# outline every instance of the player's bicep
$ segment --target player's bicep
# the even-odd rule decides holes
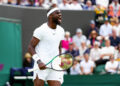
[[[32,55],[34,55],[36,53],[35,50],[36,45],[40,42],[40,40],[34,37],[32,37],[32,41],[31,39],[29,46],[28,47],[28,52]]]
[[[35,48],[36,46],[40,41],[39,39],[33,36],[31,41],[30,44],[31,46]]]

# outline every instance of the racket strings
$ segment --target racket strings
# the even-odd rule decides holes
[[[60,70],[65,70],[69,69],[72,65],[73,61],[72,56],[69,54],[64,54],[60,55],[57,59],[56,57],[56,60],[53,61],[52,64],[53,69]]]

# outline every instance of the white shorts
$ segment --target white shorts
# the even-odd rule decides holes
[[[33,76],[33,80],[37,78],[36,77],[38,74],[38,78],[45,81],[51,80],[60,81],[62,85],[63,81],[64,72],[62,71],[57,71],[50,69],[46,69],[44,70],[38,70],[34,71]]]

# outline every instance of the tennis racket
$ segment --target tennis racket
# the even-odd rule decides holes
[[[64,71],[70,68],[73,64],[73,56],[71,54],[67,53],[68,54],[61,54],[54,57],[46,64],[47,69],[52,69],[58,71]],[[28,69],[28,72],[32,72],[39,69],[40,68],[35,68],[31,69]],[[51,64],[51,67],[47,67],[47,65],[48,65]]]

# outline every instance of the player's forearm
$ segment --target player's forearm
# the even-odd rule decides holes
[[[60,50],[59,48],[59,54],[63,53],[62,52],[61,48]]]
[[[33,46],[29,45],[28,48],[28,52],[33,56],[35,53],[36,55],[35,48]]]
[[[32,56],[32,57],[34,60],[35,61],[39,63],[41,63],[41,61],[38,55],[36,54],[35,49],[33,46],[29,45],[28,50],[28,51]]]
[[[62,52],[62,43],[60,41],[59,50],[59,54],[63,53]]]

